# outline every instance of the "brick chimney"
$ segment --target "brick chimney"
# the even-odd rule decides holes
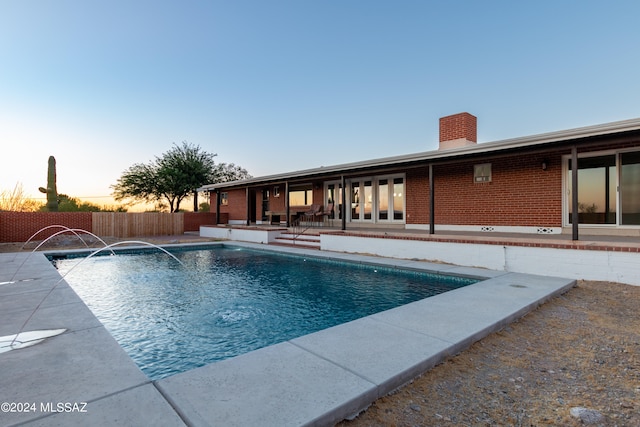
[[[477,144],[477,118],[469,113],[464,112],[444,117],[439,119],[439,132],[440,138],[439,150],[444,150]]]

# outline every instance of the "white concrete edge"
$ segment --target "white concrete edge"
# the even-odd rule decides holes
[[[631,252],[535,247],[502,244],[498,245],[478,243],[463,243],[394,239],[385,239],[374,237],[363,237],[335,234],[321,234],[321,251],[339,251],[349,253],[364,253],[383,257],[431,261],[494,270],[523,273],[551,275],[579,280],[608,281],[640,286],[640,253]]]

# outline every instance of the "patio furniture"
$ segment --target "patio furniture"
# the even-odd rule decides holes
[[[330,226],[334,225],[333,224],[333,217],[334,203],[330,203],[326,205],[324,209],[322,209],[314,215],[314,216],[323,218],[322,219],[322,220],[323,225],[325,221],[329,221]]]
[[[315,204],[311,204],[309,211],[304,212],[303,217],[304,221],[313,221],[317,213],[322,212],[322,205]]]
[[[282,222],[282,218],[286,218],[286,212],[284,211],[273,211],[269,210],[265,212],[265,215],[269,218],[268,221],[269,224],[273,224],[273,217],[277,215],[278,219],[277,223],[279,224]]]

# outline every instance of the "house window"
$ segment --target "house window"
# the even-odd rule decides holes
[[[351,189],[347,193],[349,200],[350,208],[346,211],[350,213],[349,221],[380,223],[386,223],[399,222],[405,220],[405,178],[397,175],[392,176],[377,176],[358,179],[358,181],[350,181],[349,185]]]
[[[479,183],[487,182],[491,182],[491,163],[487,163],[481,164],[474,165],[474,182]]]
[[[228,193],[224,192],[222,193],[220,193],[220,204],[223,205],[228,205]]]
[[[392,179],[378,179],[378,221],[397,220],[404,220],[404,178],[394,178]],[[388,211],[390,206],[392,207],[392,212]]]
[[[393,178],[393,220],[404,220],[404,178]]]
[[[378,220],[389,220],[389,185],[387,179],[380,179],[378,182]]]
[[[279,186],[274,186],[273,191],[274,197],[279,197],[280,195]]]
[[[312,194],[312,190],[298,190],[296,191],[292,191],[289,193],[290,205],[294,206],[309,205],[313,202]]]

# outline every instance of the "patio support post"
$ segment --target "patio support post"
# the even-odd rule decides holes
[[[610,213],[610,196],[611,198],[610,189],[610,168],[606,166],[605,171],[605,222],[606,224],[609,219]]]
[[[342,221],[341,228],[343,231],[346,230],[346,181],[344,175],[342,175],[341,178],[342,193],[341,196],[341,217]]]
[[[579,240],[579,220],[578,209],[579,211],[578,202],[578,165],[577,146],[573,144],[571,152],[572,176],[571,175],[572,183],[572,240]]]
[[[289,188],[289,183],[287,180],[285,183],[285,203],[286,227],[290,227],[291,226],[290,221],[290,209]]]
[[[429,164],[429,224],[429,234],[435,234],[435,214],[434,209],[435,205],[434,190],[434,181],[433,164]]]
[[[250,205],[251,207],[250,200],[250,194],[249,187],[246,187],[246,225],[249,226],[250,226],[250,221],[251,217],[250,212]]]
[[[220,217],[221,219],[220,210],[221,203],[220,198],[220,190],[218,189],[216,189],[216,225],[219,224],[220,224]]]

